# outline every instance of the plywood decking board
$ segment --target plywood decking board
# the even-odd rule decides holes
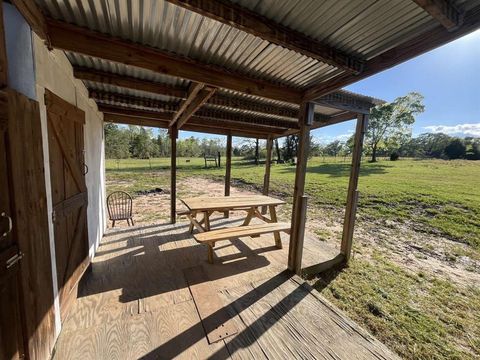
[[[79,296],[66,320],[56,347],[55,359],[154,359],[163,358],[202,359],[207,358],[232,359],[336,358],[380,359],[397,358],[387,348],[347,318],[299,278],[286,271],[288,248],[278,249],[273,245],[273,234],[263,235],[254,239],[247,237],[224,242],[215,248],[217,259],[213,266],[206,263],[204,246],[197,244],[188,231],[188,223],[182,223],[115,230],[105,236],[91,267],[79,285]],[[305,242],[307,261],[319,261],[337,252],[324,243],[307,237]],[[214,326],[228,320],[234,327],[237,333],[210,344],[204,329],[205,320]],[[219,226],[238,225],[243,219],[217,219],[212,220]],[[200,317],[197,309],[202,301],[210,307]],[[282,234],[282,240],[285,244],[289,237]],[[218,321],[220,311],[224,320]],[[217,300],[212,303],[212,294]]]
[[[201,265],[183,270],[186,278],[194,301],[207,337],[210,344],[220,341],[237,333],[237,328],[224,307],[222,300],[218,294],[216,289],[209,280]]]

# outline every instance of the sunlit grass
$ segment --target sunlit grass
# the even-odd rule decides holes
[[[480,249],[480,162],[470,161],[418,160],[401,160],[396,162],[384,161],[376,163],[362,162],[359,186],[360,194],[358,214],[363,217],[392,219],[399,221],[413,221],[423,224],[425,231],[435,231]],[[310,196],[309,203],[341,209],[345,204],[350,164],[342,158],[313,158],[309,160],[306,184],[306,193]],[[145,160],[130,159],[122,160],[107,160],[107,177],[110,181],[109,190],[122,188],[133,192],[145,189],[159,187],[169,187],[169,176],[170,158]],[[204,176],[223,181],[225,170],[223,161],[222,168],[204,168],[203,158],[177,158],[178,179],[190,176]],[[295,167],[289,164],[273,164],[271,174],[271,191],[284,196],[289,202],[293,191]],[[263,183],[264,165],[256,165],[235,158],[232,167],[232,179],[255,186],[260,189]]]

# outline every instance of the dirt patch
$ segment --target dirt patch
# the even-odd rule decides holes
[[[438,234],[416,231],[419,224],[399,222],[388,220],[372,220],[359,217],[356,224],[353,256],[366,259],[370,258],[375,250],[381,253],[396,264],[409,271],[438,276],[466,286],[480,283],[480,260],[474,256],[470,247],[451,240]],[[309,236],[325,242],[339,250],[342,235],[343,219],[343,212],[336,209],[317,207],[313,205],[308,205],[307,232]],[[168,191],[136,196],[134,200],[134,218],[137,225],[147,225],[168,221],[170,216],[170,195]],[[177,181],[177,209],[184,209],[183,205],[179,199],[183,197],[200,196],[222,196],[224,192],[224,186],[222,182],[200,177],[191,177]],[[231,188],[231,195],[246,195],[259,194],[254,187],[236,182]],[[278,216],[281,221],[290,221],[291,211],[291,206],[287,205],[279,208]],[[243,212],[233,213],[233,216],[242,216]],[[127,225],[119,222],[119,226]]]

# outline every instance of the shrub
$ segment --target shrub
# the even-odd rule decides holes
[[[399,159],[399,153],[397,152],[393,152],[392,154],[391,152],[390,159],[391,161],[395,161]]]
[[[450,159],[456,159],[465,158],[466,152],[466,147],[464,143],[461,139],[454,139],[446,146],[444,151],[446,156]]]

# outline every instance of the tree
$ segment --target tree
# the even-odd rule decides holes
[[[336,157],[340,152],[342,149],[343,145],[341,141],[339,140],[335,140],[327,145],[324,150],[328,155]]]
[[[453,139],[445,148],[445,152],[446,156],[450,159],[457,159],[464,158],[466,154],[466,147],[464,143],[461,139]]]
[[[106,158],[122,159],[130,157],[129,146],[130,136],[125,130],[121,129],[118,125],[112,123],[108,123],[104,125],[105,139],[105,154]]]
[[[370,148],[372,156],[371,162],[375,162],[378,148],[382,144],[400,137],[409,131],[410,127],[415,121],[415,115],[423,112],[425,108],[423,104],[423,95],[413,92],[404,96],[399,97],[392,102],[379,105],[372,109],[370,116],[369,123],[366,133],[365,140],[366,145]]]

